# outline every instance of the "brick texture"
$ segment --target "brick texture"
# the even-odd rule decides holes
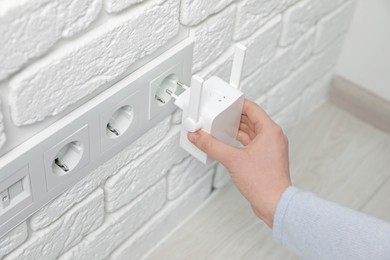
[[[50,49],[60,39],[72,36],[86,28],[95,20],[101,8],[102,4],[101,0],[82,0],[78,1],[68,0],[41,0],[35,1],[24,0],[20,1],[3,1],[0,4],[0,30],[2,33],[0,40],[1,51],[0,49],[0,80],[5,78],[12,73],[16,71],[29,61],[34,58],[42,55]]]
[[[238,9],[236,26],[235,33],[235,39],[237,40],[245,38],[249,36],[266,23],[268,20],[284,11],[288,7],[293,4],[300,1],[298,0],[243,0],[238,5]]]
[[[160,209],[164,204],[166,200],[166,180],[164,179],[157,184],[157,185],[141,196],[137,198],[134,202],[122,208],[116,212],[107,216],[103,225],[100,226],[97,230],[86,237],[79,243],[59,258],[60,259],[105,259],[109,254],[113,250],[123,241],[130,236]]]
[[[197,72],[204,67],[209,64],[231,46],[232,42],[234,25],[235,8],[233,6],[226,9],[222,12],[214,16],[190,30],[190,34],[195,40],[193,72]]]
[[[177,226],[181,223],[204,202],[211,192],[212,184],[212,173],[206,174],[189,189],[178,199],[170,202],[131,238],[126,241],[113,252],[110,258],[111,260],[120,259],[126,259],[133,260],[140,259],[161,240],[166,236]]]
[[[135,161],[123,169],[117,174],[109,178],[106,182],[104,188],[106,195],[106,211],[111,212],[130,202],[140,194],[153,185],[157,181],[162,178],[173,165],[182,161],[188,155],[182,148],[178,146],[179,140],[179,129],[177,128],[169,134],[163,142],[141,158]]]
[[[110,13],[114,13],[119,12],[131,6],[141,2],[145,0],[105,0],[104,3],[105,10]]]
[[[10,254],[5,257],[4,260],[19,259],[54,259],[63,252],[69,249],[80,242],[84,236],[99,227],[103,221],[104,216],[103,195],[103,191],[99,188],[81,202],[74,207],[55,222],[46,228],[32,234],[27,241]]]
[[[0,238],[0,257],[1,259],[10,252],[14,249],[20,245],[26,240],[28,235],[26,222],[25,224],[25,222],[15,228],[7,234],[4,237]]]
[[[180,19],[181,23],[188,26],[195,25],[199,23],[209,16],[213,14],[217,13],[230,4],[235,0],[217,0],[213,1],[201,0],[182,0],[181,3]]]
[[[224,166],[220,164],[219,163],[216,167],[216,170],[213,181],[213,186],[215,189],[219,189],[222,188],[228,184],[229,184],[231,180],[229,174]]]

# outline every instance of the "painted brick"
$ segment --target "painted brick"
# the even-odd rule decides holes
[[[81,0],[77,1],[69,0],[40,0],[36,1],[23,0],[19,1],[3,1],[0,4],[0,30],[2,33],[0,40],[1,51],[0,49],[0,81],[12,73],[18,70],[29,61],[34,58],[40,56],[49,50],[56,42],[62,38],[72,36],[89,26],[95,19],[100,12],[102,4],[101,0]]]
[[[169,202],[162,211],[161,211],[155,216],[135,234],[116,249],[112,254],[110,258],[112,260],[123,259],[132,260],[136,260],[140,259],[165,237],[171,233],[175,228],[181,224],[199,207],[200,207],[211,192],[212,184],[212,174],[206,174],[194,185],[185,192],[179,199]]]
[[[213,62],[207,66],[197,73],[197,75],[201,76],[202,78],[207,79],[211,78],[213,76],[217,76],[226,81],[227,82],[231,81],[230,80],[231,71],[233,62],[233,55],[234,51],[232,47],[229,50],[224,53]]]
[[[215,189],[219,189],[224,187],[231,182],[231,179],[229,174],[226,169],[222,164],[218,164],[216,167],[216,170],[213,181],[213,186]]]
[[[327,16],[320,21],[317,26],[317,34],[315,42],[315,46],[314,51],[319,52],[323,50],[328,46],[336,39],[345,33],[348,29],[354,13],[355,7],[354,2],[349,2],[344,5],[339,9],[332,13]]]
[[[309,86],[322,77],[336,64],[339,52],[341,47],[340,43],[336,43],[335,45],[328,49],[323,53],[321,55],[315,56],[303,66],[298,69],[274,88],[267,94],[268,103],[267,112],[273,115],[282,110],[303,94],[303,93]]]
[[[51,225],[44,229],[31,234],[27,241],[10,254],[5,257],[4,260],[17,259],[56,259],[56,257],[81,241],[83,237],[100,226],[103,221],[104,217],[103,192],[101,188],[95,191],[84,200],[71,209],[63,216]]]
[[[287,10],[284,14],[283,19],[284,23],[282,35],[280,43],[283,46],[287,46],[295,41],[308,30],[312,27],[324,16],[341,5],[345,1],[341,0],[328,1],[318,0],[304,0],[299,2]]]
[[[284,23],[282,35],[280,44],[283,46],[289,45],[295,41],[308,30],[315,25],[316,21],[317,21],[318,15],[315,3],[313,0],[304,0],[299,2],[295,5],[287,10],[284,15],[283,18]]]
[[[142,193],[164,176],[174,164],[181,162],[188,154],[179,145],[180,128],[178,127],[171,131],[164,141],[160,143],[139,159],[131,163],[117,174],[108,178],[104,186],[106,197],[106,211],[112,212],[135,199],[138,195]]]
[[[196,159],[192,157],[188,157],[183,161],[176,165],[171,168],[167,176],[168,186],[168,199],[173,200],[179,197],[194,183],[199,179],[206,174],[210,174],[210,168],[201,163]]]
[[[21,244],[26,240],[28,235],[26,222],[24,222],[18,226],[4,236],[0,238],[0,259],[1,259],[10,252]]]
[[[268,100],[267,95],[263,95],[261,96],[255,100],[254,101],[256,104],[260,106],[263,110],[267,111],[268,109]]]
[[[311,114],[315,109],[319,107],[323,104],[328,100],[329,92],[333,76],[333,72],[329,72],[331,73],[328,73],[322,78],[313,84],[308,88],[307,88],[302,97],[303,98],[302,109],[302,118],[304,118]]]
[[[219,13],[195,27],[190,30],[191,37],[195,40],[193,64],[193,72],[195,73],[202,69],[213,61],[231,46],[233,34],[235,15],[235,6],[232,6],[225,9],[223,12]]]
[[[140,156],[153,147],[165,137],[170,127],[168,118],[161,122],[132,144],[84,178],[68,190],[55,199],[50,203],[42,208],[30,218],[30,225],[33,230],[38,230],[47,226],[59,218],[73,206],[84,198],[104,182],[108,177],[117,173],[121,169],[133,160],[137,160]]]
[[[302,107],[302,103],[303,101],[301,97],[299,97],[290,104],[283,110],[276,115],[272,117],[275,122],[281,126],[283,130],[287,133],[301,120]]]
[[[271,60],[274,56],[277,50],[281,32],[282,27],[281,20],[281,16],[279,15],[272,19],[252,36],[248,39],[242,42],[247,48],[247,53],[244,67],[243,76],[246,77]]]
[[[4,123],[3,119],[4,120],[1,108],[2,107],[2,103],[0,98],[0,149],[2,148],[7,140],[6,134],[5,131],[5,127]]]
[[[312,66],[308,67],[307,76],[308,77],[307,81],[312,83],[321,78],[333,68],[334,68],[338,61],[339,55],[341,51],[342,47],[342,42],[344,35],[338,38],[340,39],[335,40],[333,44],[331,45],[323,52],[314,56],[313,57],[313,61]]]
[[[311,57],[313,45],[314,32],[311,30],[302,37],[292,46],[278,51],[272,60],[249,77],[243,81],[242,89],[248,99],[255,99],[266,93],[289,75],[292,71],[300,66]]]
[[[124,73],[131,64],[145,56],[151,54],[177,34],[179,29],[178,16],[178,2],[174,0],[168,0],[160,5],[156,5],[152,2],[146,5],[138,6],[126,13],[113,17],[110,21],[77,39],[40,61],[33,64],[10,81],[10,101],[12,118],[16,125],[24,125],[34,123],[42,120],[49,116],[58,114],[74,103],[93,92],[106,83]]]
[[[162,179],[158,184],[140,196],[132,203],[111,214],[107,214],[105,221],[101,227],[94,232],[85,237],[83,240],[70,250],[57,259],[105,259],[110,253],[112,251],[128,238],[149,219],[161,209],[166,201],[166,180]]]
[[[119,12],[131,6],[142,2],[146,0],[105,0],[104,3],[105,10],[109,13],[114,13]],[[161,1],[162,0],[158,1],[161,2]]]
[[[237,19],[235,31],[235,39],[238,40],[248,37],[254,33],[258,29],[262,26],[270,19],[280,13],[293,4],[300,0],[245,0],[237,4]]]
[[[343,4],[347,2],[354,2],[357,0],[334,0],[330,1],[316,0],[311,0],[314,2],[316,9],[318,19],[320,19],[326,15],[333,11],[339,7]]]
[[[209,16],[213,14],[217,13],[230,4],[235,0],[217,0],[213,1],[203,0],[181,0],[180,22],[185,25],[192,26],[197,24],[204,20]]]

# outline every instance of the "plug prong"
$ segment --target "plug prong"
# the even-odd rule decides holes
[[[179,81],[177,83],[178,86],[186,90],[187,90],[190,88],[187,86],[183,83]]]
[[[179,97],[173,93],[170,89],[166,89],[166,93],[171,96],[175,99],[176,99]]]

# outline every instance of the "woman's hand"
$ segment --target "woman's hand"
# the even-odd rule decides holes
[[[261,108],[251,101],[246,100],[244,104],[239,131],[236,139],[241,142],[244,148],[237,148],[223,143],[203,131],[188,134],[188,139],[200,149],[223,164],[227,169],[234,183],[242,194],[250,203],[256,215],[272,228],[274,215],[276,207],[285,189],[291,185],[289,169],[288,141],[282,130]]]

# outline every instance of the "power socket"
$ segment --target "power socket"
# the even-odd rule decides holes
[[[205,81],[201,78],[197,76],[193,76],[191,87],[188,87],[179,83],[185,90],[183,94],[179,95],[168,89],[166,93],[172,96],[175,100],[175,104],[183,110],[180,144],[184,149],[204,164],[209,164],[213,162],[213,159],[199,149],[188,140],[187,135],[188,132],[194,132],[200,129],[209,133],[219,140],[225,143],[233,144],[236,139],[240,123],[243,105],[245,99],[243,93],[239,90],[241,77],[246,51],[247,48],[237,43],[236,47],[230,83],[228,83],[221,79],[215,76]]]
[[[62,184],[84,167],[90,163],[90,145],[88,124],[83,126],[83,127],[68,136],[59,142],[58,139],[66,133],[59,133],[50,138],[48,142],[55,144],[51,148],[44,153],[44,161],[46,176],[47,189],[48,191]]]

